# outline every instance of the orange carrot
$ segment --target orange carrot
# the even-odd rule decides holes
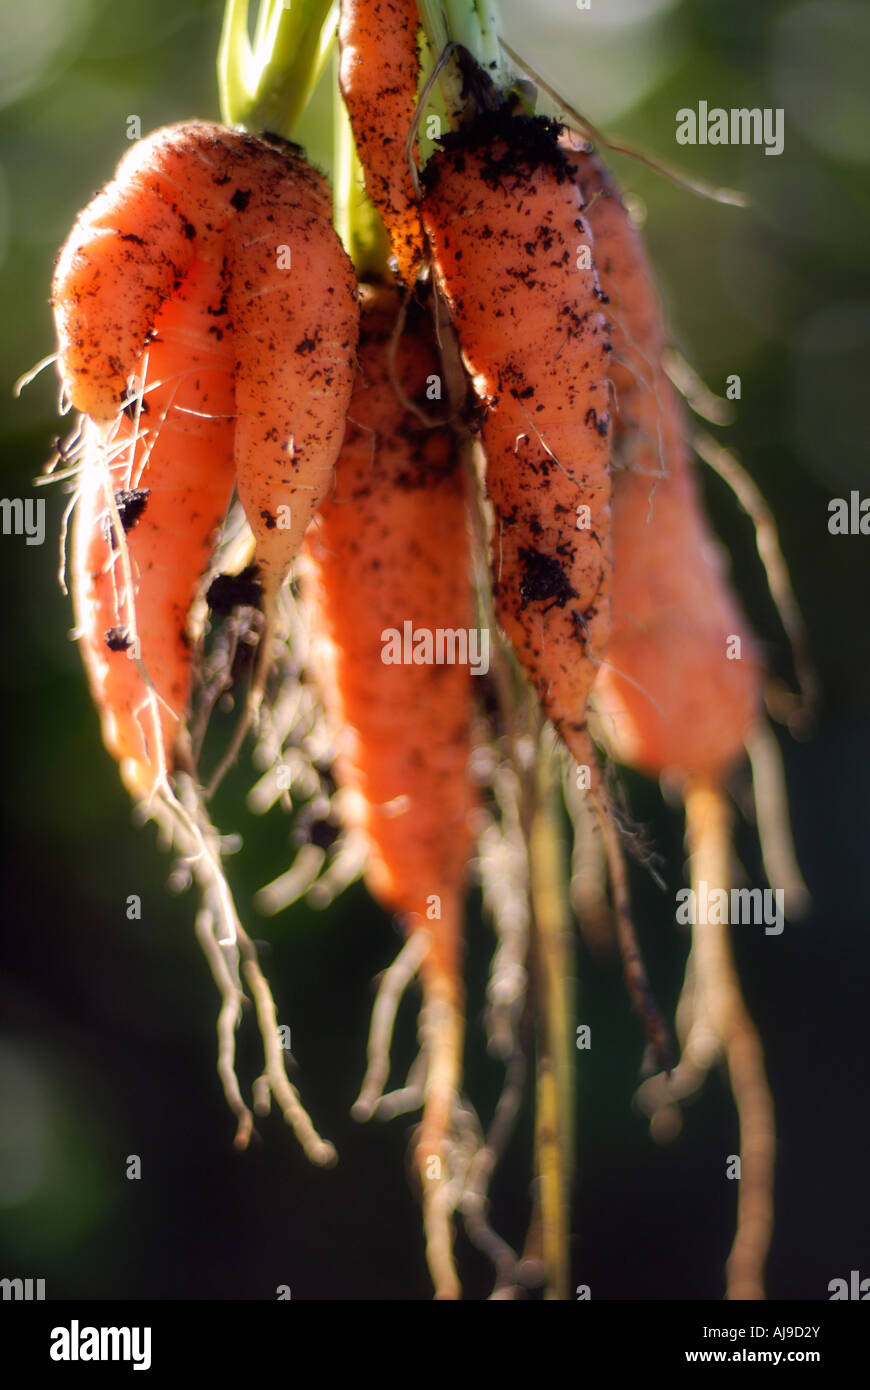
[[[496,613],[538,692],[542,706],[580,763],[590,762],[586,732],[586,702],[609,638],[611,554],[607,366],[609,345],[597,278],[582,251],[592,240],[551,121],[512,115],[505,109],[478,115],[472,123],[447,137],[424,171],[423,217],[439,281],[451,309],[462,353],[486,412],[482,427],[487,489],[495,514],[492,560]]]
[[[207,564],[212,536],[228,505],[234,475],[254,533],[269,613],[303,533],[326,487],[340,442],[352,378],[357,310],[351,267],[329,223],[330,200],[325,184],[297,154],[211,123],[193,122],[159,130],[133,147],[119,166],[116,177],[80,216],[59,258],[53,289],[61,374],[69,401],[89,418],[75,556],[75,599],[92,689],[102,713],[105,738],[135,795],[148,795],[167,768],[190,690],[190,658],[184,627],[198,578]],[[144,513],[124,544],[110,494],[132,488],[146,493]]]
[[[423,1120],[415,1151],[426,1203],[429,1257],[438,1296],[453,1297],[458,1290],[450,1252],[449,1213],[437,1214],[450,1146],[453,1107],[460,1078],[463,1029],[462,951],[464,886],[471,843],[469,816],[473,803],[469,778],[471,681],[467,664],[434,664],[424,645],[440,630],[466,634],[473,624],[463,487],[451,433],[447,428],[427,428],[399,401],[388,366],[390,342],[396,326],[398,295],[384,287],[365,288],[359,373],[334,486],[309,541],[305,592],[313,609],[313,661],[337,737],[337,778],[348,798],[348,820],[363,830],[371,850],[366,879],[375,898],[398,915],[409,936],[425,930],[430,940],[422,962],[428,1060]],[[403,396],[425,401],[426,379],[439,368],[428,320],[412,305],[395,357]],[[418,659],[412,664],[394,664],[394,634],[403,642],[413,633]]]
[[[416,0],[342,0],[338,33],[340,56],[339,82],[349,114],[357,150],[365,172],[367,192],[384,219],[401,279],[409,283],[414,280],[423,258],[423,234],[404,144],[414,118],[419,67],[417,40],[419,21]]]
[[[595,239],[595,261],[607,301],[614,349],[611,376],[616,399],[613,489],[613,629],[606,664],[596,681],[595,696],[611,750],[620,760],[656,776],[669,769],[691,776],[722,776],[741,755],[748,730],[760,714],[762,673],[757,648],[724,577],[723,563],[704,516],[692,467],[682,409],[663,367],[664,328],[651,273],[639,238],[632,227],[617,191],[592,155],[578,150],[570,155]]]
[[[607,664],[598,677],[593,697],[616,758],[649,774],[676,773],[682,781],[693,890],[726,890],[730,880],[730,816],[724,790],[726,777],[742,753],[748,733],[760,718],[762,669],[754,643],[725,578],[698,496],[679,402],[661,364],[664,330],[649,266],[617,191],[592,154],[577,150],[571,157],[595,236],[599,274],[609,301],[614,349],[613,382],[617,396],[614,486],[614,624]],[[678,1012],[684,1056],[670,1077],[651,1080],[653,1114],[697,1088],[720,1049],[726,1060],[740,1123],[742,1165],[736,1233],[727,1268],[727,1293],[732,1300],[764,1298],[763,1268],[772,1229],[775,1121],[760,1039],[742,996],[725,916],[694,921],[684,992]]]
[[[632,926],[624,858],[587,728],[587,701],[607,650],[611,624],[610,420],[607,377],[610,343],[599,304],[602,294],[591,257],[592,233],[582,216],[580,195],[558,143],[558,127],[548,120],[514,115],[505,107],[484,113],[446,138],[424,170],[423,218],[439,282],[450,308],[463,357],[486,411],[480,433],[486,458],[486,490],[493,507],[492,572],[496,615],[543,706],[579,767],[604,835],[626,983],[652,1046],[665,1067],[670,1059],[667,1032],[650,990]]]

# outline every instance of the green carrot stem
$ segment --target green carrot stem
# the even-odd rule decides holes
[[[334,36],[329,21],[333,0],[260,0],[253,45],[249,36],[249,0],[227,0],[218,55],[218,81],[222,118],[227,124],[240,125],[253,133],[272,132],[290,140],[328,59]]]

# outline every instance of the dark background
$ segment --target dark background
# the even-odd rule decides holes
[[[168,865],[149,829],[135,828],[115,767],[102,748],[56,575],[55,542],[65,495],[49,488],[45,545],[0,536],[0,585],[5,625],[0,693],[3,921],[0,972],[0,1275],[45,1277],[49,1297],[270,1299],[286,1283],[295,1298],[428,1298],[417,1209],[405,1159],[410,1120],[358,1127],[347,1115],[362,1075],[372,979],[395,954],[397,933],[357,884],[324,915],[299,906],[270,921],[256,920],[250,895],[288,864],[288,827],[279,810],[256,822],[243,807],[253,773],[246,756],[218,803],[218,824],[244,833],[244,851],[229,863],[242,914],[262,940],[282,1022],[290,1022],[304,1099],[341,1156],[335,1171],[312,1171],[277,1117],[262,1124],[262,1144],[239,1156],[214,1069],[215,990],[192,933],[194,899],[166,892]],[[869,759],[866,538],[829,536],[827,501],[870,486],[866,434],[870,333],[869,8],[855,3],[595,3],[587,14],[566,3],[529,7],[505,3],[508,38],[589,118],[701,176],[750,191],[749,212],[703,202],[625,158],[613,164],[648,210],[646,232],[677,344],[716,391],[736,372],[744,386],[734,425],[719,434],[741,454],[775,511],[824,687],[813,738],[798,745],[781,733],[800,860],[814,898],[813,914],[775,938],[748,932],[736,943],[747,995],[764,1037],[779,1121],[778,1214],[768,1282],[772,1298],[826,1299],[829,1280],[870,1270],[866,1008],[870,950],[866,888]],[[25,6],[0,5],[0,440],[3,496],[27,497],[58,429],[51,371],[13,401],[12,381],[53,347],[47,296],[54,256],[73,220],[126,149],[126,117],[139,114],[143,131],[188,116],[217,116],[213,63],[221,7],[191,0],[33,0]],[[736,1189],[724,1178],[726,1155],[736,1151],[736,1121],[724,1081],[713,1076],[673,1146],[657,1148],[631,1104],[643,1045],[615,971],[591,962],[579,947],[578,1020],[592,1024],[593,1051],[577,1055],[579,1159],[573,1219],[574,1283],[589,1283],[594,1299],[716,1299],[733,1228]],[[671,918],[683,865],[680,820],[651,785],[629,778],[633,806],[667,860],[668,894],[636,874],[636,910],[661,1003],[673,1009],[685,949]],[[776,673],[790,677],[788,650],[766,591],[751,528],[719,481],[704,477],[710,508],[732,555],[735,582]],[[785,107],[785,150],[675,146],[675,111],[704,99],[711,105]],[[480,1016],[492,936],[473,899],[470,924],[468,1089],[485,1115],[497,1096],[499,1069],[485,1057]],[[520,1242],[528,1216],[529,1114],[494,1184],[494,1224]],[[468,1296],[486,1296],[488,1269],[460,1243]],[[321,163],[329,154],[321,106],[308,117],[302,137]],[[395,1053],[398,1079],[414,1052],[413,1008],[404,1011]],[[753,829],[740,827],[739,850],[754,881],[763,883]],[[126,920],[125,898],[141,894],[142,921]],[[142,1157],[142,1181],[125,1179],[128,1154]],[[250,1036],[241,1058],[250,1077],[257,1058]]]

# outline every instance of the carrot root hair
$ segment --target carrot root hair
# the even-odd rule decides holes
[[[491,783],[499,816],[488,814],[480,829],[477,842],[478,870],[485,906],[496,936],[496,946],[492,956],[486,993],[487,1004],[485,1017],[488,1049],[493,1056],[509,1060],[519,1046],[519,1024],[525,1008],[528,992],[527,960],[530,929],[530,889],[528,856],[521,821],[521,789],[515,772],[508,764],[503,763],[493,769]]]
[[[491,1227],[488,1214],[490,1181],[500,1157],[512,1133],[521,1103],[527,1068],[525,1056],[519,1046],[508,1061],[503,1085],[489,1129],[484,1138],[475,1114],[468,1105],[458,1107],[459,1117],[465,1129],[473,1133],[473,1147],[459,1204],[465,1231],[469,1239],[491,1263],[495,1272],[495,1284],[489,1299],[496,1301],[516,1298],[520,1285],[519,1258],[513,1248]]]
[[[437,1300],[459,1299],[460,1286],[453,1253],[453,1225],[455,1212],[465,1198],[468,1186],[465,1176],[471,1162],[467,1126],[461,1123],[460,1087],[464,1036],[464,1009],[452,983],[426,967],[431,945],[429,933],[423,928],[412,930],[398,955],[381,977],[372,1013],[367,1052],[367,1066],[360,1093],[351,1111],[354,1118],[364,1122],[375,1116],[384,1119],[422,1106],[423,1113],[413,1144],[414,1165],[422,1187],[424,1235],[427,1261]],[[387,1095],[383,1094],[390,1067],[390,1050],[396,1014],[403,994],[418,972],[422,974],[423,996],[418,1025],[420,1052],[404,1089]],[[481,1220],[485,1192],[478,1183],[471,1191],[472,1222]],[[475,1152],[481,1143],[471,1145]]]
[[[741,191],[722,186],[712,185],[705,180],[690,175],[665,162],[650,156],[633,145],[618,138],[605,136],[591,121],[576,110],[499,35],[499,44],[514,64],[530,78],[545,94],[559,111],[566,113],[585,141],[633,159],[674,184],[700,197],[722,204],[744,208],[749,206],[748,196]]]
[[[463,1189],[456,1173],[458,1153],[455,1137],[455,1116],[461,1078],[464,1034],[464,1009],[451,982],[426,977],[424,961],[423,989],[424,997],[419,1019],[419,1038],[426,1060],[426,1074],[423,1089],[423,1115],[414,1143],[414,1162],[422,1185],[424,1234],[427,1261],[437,1300],[457,1300],[461,1293],[453,1249],[453,1218]]]
[[[337,1156],[333,1145],[319,1136],[286,1072],[284,1051],[281,1047],[274,998],[260,966],[256,946],[242,926],[221,865],[223,842],[206,815],[197,785],[193,779],[180,772],[176,778],[180,795],[165,787],[140,806],[140,819],[155,821],[164,839],[175,849],[181,860],[181,879],[195,879],[202,893],[202,907],[197,917],[196,932],[222,999],[217,1024],[218,1044],[218,1072],[227,1102],[237,1121],[235,1146],[245,1149],[254,1131],[253,1114],[267,1115],[273,1097],[309,1160],[319,1166],[332,1166]],[[242,986],[243,977],[252,1000],[264,1051],[264,1069],[253,1085],[254,1111],[243,1101],[235,1064],[235,1036],[247,996]]]
[[[757,825],[765,871],[770,885],[783,890],[785,910],[790,919],[798,918],[808,911],[812,899],[798,864],[790,824],[787,793],[781,751],[772,729],[766,723],[759,723],[750,732],[746,740],[746,747],[751,766]]]
[[[678,1104],[699,1092],[712,1066],[724,1059],[739,1120],[741,1171],[738,1193],[737,1228],[726,1268],[726,1298],[733,1300],[764,1300],[764,1268],[773,1226],[773,1190],[776,1141],[774,1111],[760,1038],[743,1000],[726,923],[695,922],[677,1013],[677,1031],[683,1055],[670,1075],[659,1074],[642,1083],[635,1102],[650,1118],[651,1136],[658,1142],[670,1142],[683,1126]],[[727,890],[731,880],[730,809],[722,789],[708,782],[690,784],[685,793],[687,842],[690,851],[691,883],[697,897],[700,883]]]
[[[607,853],[598,818],[585,793],[577,787],[572,767],[566,762],[563,779],[563,796],[574,834],[571,856],[571,874],[569,888],[571,905],[586,945],[594,955],[605,954],[616,946],[613,914],[607,898]]]
[[[798,686],[797,694],[786,689],[780,682],[768,681],[766,699],[771,715],[788,726],[793,733],[800,733],[807,727],[815,710],[819,695],[818,679],[810,653],[809,638],[792,585],[773,514],[755,482],[733,453],[704,431],[696,431],[692,442],[696,453],[727,485],[753,524],[759,557],[764,568],[770,594],[789,642]]]
[[[590,739],[587,757],[591,775],[591,785],[587,794],[601,836],[611,890],[614,929],[620,953],[627,991],[642,1021],[649,1049],[662,1071],[669,1072],[673,1064],[670,1034],[652,991],[634,926],[626,857],[614,812]]]
[[[693,933],[694,988],[698,991],[701,1011],[719,1039],[728,1070],[739,1121],[741,1162],[736,1233],[726,1268],[726,1297],[732,1300],[764,1299],[764,1269],[773,1227],[773,1192],[776,1145],[774,1107],[767,1079],[761,1040],[744,1002],[736,969],[727,924],[697,923]],[[689,784],[685,796],[687,839],[690,855],[692,885],[696,888],[701,882],[726,887],[730,881],[730,812],[722,790],[708,783]]]
[[[367,1050],[367,1066],[359,1096],[351,1111],[352,1117],[360,1121],[366,1121],[375,1113],[384,1096],[384,1090],[389,1074],[392,1036],[399,1003],[411,981],[415,977],[428,948],[428,939],[424,931],[410,935],[395,960],[382,975],[373,1007]]]

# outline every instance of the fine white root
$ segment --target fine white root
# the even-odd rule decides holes
[[[519,1257],[513,1249],[491,1226],[488,1218],[489,1186],[493,1173],[512,1133],[521,1103],[526,1073],[526,1062],[523,1053],[517,1050],[507,1064],[504,1085],[485,1141],[473,1111],[468,1106],[463,1110],[470,1128],[473,1123],[478,1140],[468,1167],[465,1185],[458,1203],[467,1235],[472,1242],[492,1263],[496,1276],[491,1300],[515,1298],[520,1283],[518,1271]]]
[[[782,718],[794,729],[802,729],[812,715],[818,698],[818,680],[809,650],[809,639],[780,544],[776,524],[771,510],[754,481],[734,454],[704,432],[699,430],[693,437],[693,446],[698,455],[727,485],[753,523],[758,553],[765,571],[769,591],[790,644],[800,695],[796,696],[772,684],[768,688],[767,699],[775,717]]]
[[[203,908],[197,914],[195,925],[196,934],[220,993],[222,1002],[217,1021],[218,1055],[217,1070],[229,1108],[237,1119],[237,1130],[234,1142],[236,1148],[243,1149],[247,1147],[254,1129],[252,1113],[242,1098],[235,1066],[235,1046],[236,1034],[246,999],[238,977],[238,950],[221,946],[215,934],[215,918],[208,909]],[[232,969],[227,959],[232,958]]]
[[[259,912],[265,915],[274,915],[302,897],[314,882],[326,858],[325,850],[313,844],[307,844],[300,847],[290,868],[272,882],[261,889],[255,895],[254,902]]]
[[[774,1111],[760,1039],[744,1002],[732,952],[728,925],[707,921],[696,925],[693,943],[695,988],[699,993],[700,1009],[719,1039],[726,1062],[739,1119],[741,1171],[738,1193],[737,1229],[727,1264],[727,1298],[735,1300],[764,1299],[764,1267],[772,1233],[774,1168],[776,1147]],[[697,783],[686,790],[687,838],[691,855],[691,877],[695,889],[701,882],[727,887],[730,877],[730,816],[724,795],[715,787]]]
[[[352,883],[361,876],[368,858],[369,850],[367,840],[362,832],[351,829],[341,836],[331,860],[307,893],[306,900],[309,905],[318,909],[326,908]]]
[[[578,788],[573,769],[566,760],[563,778],[563,797],[573,828],[574,836],[571,861],[570,900],[585,942],[592,954],[602,954],[616,948],[616,941],[613,918],[607,896],[607,854],[597,817],[586,792]]]
[[[253,1130],[252,1115],[243,1101],[235,1068],[235,1035],[245,997],[240,978],[244,979],[253,1002],[265,1056],[264,1070],[254,1088],[256,1113],[263,1113],[265,1091],[272,1095],[311,1163],[326,1167],[337,1161],[334,1146],[319,1136],[287,1076],[273,996],[259,964],[256,947],[241,924],[221,863],[224,843],[208,819],[197,784],[185,774],[177,774],[178,793],[162,790],[140,808],[140,818],[155,820],[165,838],[172,844],[202,894],[202,906],[197,921],[197,934],[221,994],[222,1003],[218,1019],[218,1071],[227,1101],[237,1120],[236,1146],[245,1148]]]
[[[761,723],[754,728],[745,741],[751,765],[757,825],[765,871],[770,885],[783,890],[785,910],[788,917],[793,920],[803,915],[810,907],[810,894],[799,868],[790,826],[788,800],[781,754],[775,735],[768,725]]]
[[[592,760],[593,784],[588,793],[600,830],[605,852],[611,889],[615,931],[622,961],[624,978],[629,995],[642,1020],[648,1043],[661,1069],[669,1072],[672,1064],[669,1032],[652,993],[633,922],[627,866],[618,828],[596,764]]]
[[[528,983],[526,964],[530,928],[528,852],[521,824],[519,802],[521,790],[516,774],[509,764],[503,763],[493,772],[492,783],[499,814],[483,823],[478,839],[478,870],[485,906],[491,918],[496,936],[496,948],[492,957],[487,992],[486,1028],[490,1054],[502,1058],[510,1058],[517,1050],[517,1027],[525,1005]]]
[[[279,1042],[279,1031],[274,1001],[269,985],[261,971],[254,943],[242,932],[239,944],[243,973],[253,997],[265,1053],[265,1066],[260,1082],[263,1094],[266,1086],[281,1110],[284,1120],[293,1130],[309,1160],[318,1166],[331,1167],[337,1160],[337,1153],[333,1145],[318,1135],[302,1103],[297,1090],[290,1082],[286,1074],[284,1054]]]
[[[462,1004],[437,982],[427,981],[424,976],[424,999],[419,1018],[419,1038],[427,1059],[422,1118],[414,1144],[415,1165],[422,1184],[424,1233],[427,1261],[437,1300],[458,1300],[461,1291],[453,1251],[453,1216],[461,1193],[450,1170],[455,1163],[456,1140],[454,1123],[462,1066],[464,1020]]]
[[[403,994],[416,974],[429,946],[429,937],[421,930],[409,936],[398,956],[382,976],[373,1008],[367,1051],[367,1067],[359,1096],[351,1111],[352,1117],[362,1122],[368,1120],[383,1099],[383,1090],[389,1075],[392,1037],[397,1010]]]
[[[662,356],[662,366],[673,384],[695,414],[711,423],[722,426],[732,423],[735,415],[734,403],[713,393],[688,361],[674,347],[665,350]]]
[[[419,1050],[409,1069],[405,1085],[395,1091],[386,1093],[379,1101],[374,1111],[374,1117],[384,1121],[394,1118],[399,1115],[412,1113],[422,1107],[424,1096],[424,1087],[427,1064],[427,1058],[424,1050]]]

